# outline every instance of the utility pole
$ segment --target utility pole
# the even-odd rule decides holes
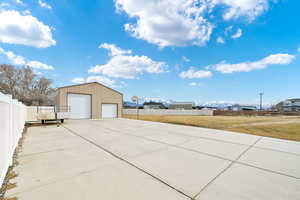
[[[264,93],[260,92],[262,93],[259,93],[260,97],[260,111],[262,111],[262,107],[263,97]]]

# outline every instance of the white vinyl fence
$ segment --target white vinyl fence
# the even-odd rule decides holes
[[[211,110],[179,110],[161,109],[139,109],[139,115],[186,115],[211,116],[213,115],[213,111]],[[137,113],[137,109],[123,109],[123,114],[134,115],[138,114]]]
[[[12,99],[9,95],[5,95],[0,92],[0,188],[2,185],[8,169],[11,164],[12,166],[12,161],[14,152],[18,144],[19,139],[22,137],[22,133],[24,128],[26,117],[26,106],[16,100]]]

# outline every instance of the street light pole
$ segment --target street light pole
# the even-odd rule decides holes
[[[137,97],[137,118],[139,121],[139,101]]]
[[[130,99],[134,102],[136,102],[136,112],[137,110],[136,114],[136,118],[139,119],[139,107],[138,103],[139,105],[139,100],[138,96],[134,96]]]
[[[260,97],[260,111],[262,111],[262,105],[263,97],[263,93],[261,93],[263,92],[259,93]]]

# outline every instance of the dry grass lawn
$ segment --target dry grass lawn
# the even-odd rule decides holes
[[[291,140],[300,141],[300,117],[294,116],[257,116],[248,117],[246,116],[152,116],[149,115],[145,116],[139,116],[139,120],[154,121],[168,123],[195,126],[201,127],[239,132],[257,135],[278,138]],[[136,119],[136,115],[125,115],[122,117],[127,118]]]

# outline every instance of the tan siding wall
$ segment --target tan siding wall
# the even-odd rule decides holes
[[[104,103],[114,103],[118,104],[118,117],[121,117],[122,115],[123,95],[104,86],[100,85],[96,83],[90,83],[92,84],[88,84],[73,86],[61,88],[59,90],[59,98],[58,102],[59,102],[58,106],[68,106],[67,99],[67,94],[69,93],[82,94],[88,94],[92,95],[92,117],[93,119],[97,119],[101,118],[101,104]]]
[[[100,94],[99,100],[102,102],[99,105],[99,109],[101,113],[101,104],[108,103],[114,103],[118,105],[118,117],[121,117],[122,115],[123,95],[122,95],[119,93],[115,92],[108,88],[104,87],[96,87],[100,90],[99,94]]]
[[[60,103],[60,92],[58,89],[57,94],[55,97],[55,103],[54,101],[55,105],[59,105]]]

